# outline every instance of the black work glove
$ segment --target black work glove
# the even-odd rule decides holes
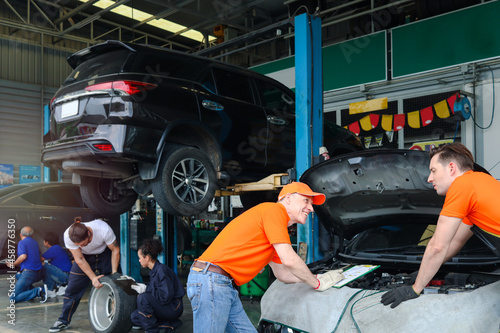
[[[412,286],[402,286],[404,287],[399,287],[385,293],[381,298],[381,302],[385,305],[391,304],[391,308],[395,308],[397,306],[402,302],[419,297],[419,295],[414,290]]]

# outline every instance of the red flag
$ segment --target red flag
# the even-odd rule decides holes
[[[420,113],[422,124],[424,126],[426,126],[430,124],[433,120],[433,111],[431,106],[430,106],[421,110]]]
[[[361,134],[360,133],[360,126],[358,121],[356,121],[352,123],[348,126],[349,130],[357,135]]]
[[[396,114],[398,115],[394,115],[394,131],[398,131],[404,128],[405,124],[405,119],[406,115],[404,114]]]
[[[457,98],[458,94],[457,92],[455,95],[454,93],[451,97],[450,96],[447,100],[449,107],[453,114],[454,112],[454,104]]]

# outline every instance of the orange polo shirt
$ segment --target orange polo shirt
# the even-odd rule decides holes
[[[462,175],[456,178],[448,189],[443,207],[440,215],[461,218],[463,222],[469,225],[474,225],[488,232],[500,237],[500,181],[485,173],[479,172],[468,171]]]
[[[231,221],[221,232],[201,256],[199,260],[210,262],[222,268],[231,275],[237,285],[242,285],[252,280],[270,261],[281,262],[272,244],[285,243],[291,244],[288,232],[287,225],[290,219],[283,204],[270,202],[258,205],[250,209]]]

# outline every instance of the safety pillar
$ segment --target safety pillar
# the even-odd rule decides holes
[[[303,172],[312,166],[312,157],[319,154],[319,149],[322,145],[323,137],[323,98],[322,73],[321,18],[308,14],[302,14],[295,17],[295,78],[296,100],[296,161],[297,181]],[[305,225],[297,225],[297,238],[299,243],[303,242],[307,244],[307,250],[306,263],[320,259],[318,230],[319,232],[319,221],[310,215]]]

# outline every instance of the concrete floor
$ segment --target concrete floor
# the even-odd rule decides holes
[[[0,332],[5,333],[33,333],[48,332],[48,330],[58,318],[61,312],[62,306],[62,296],[50,299],[45,304],[40,304],[39,298],[26,302],[15,304],[15,325],[9,323],[10,318],[6,316],[11,312],[8,308],[9,302],[7,294],[9,289],[8,274],[0,274]],[[71,327],[63,332],[70,333],[82,333],[93,332],[90,326],[88,316],[88,296],[90,292],[90,287],[82,299],[78,308],[71,322]],[[242,303],[251,321],[257,327],[260,317],[260,301],[256,298],[242,297]],[[184,325],[175,332],[184,333],[192,333],[192,312],[190,303],[186,296],[184,298],[184,312],[181,318],[180,318]],[[131,332],[139,333],[144,331],[131,330]]]

